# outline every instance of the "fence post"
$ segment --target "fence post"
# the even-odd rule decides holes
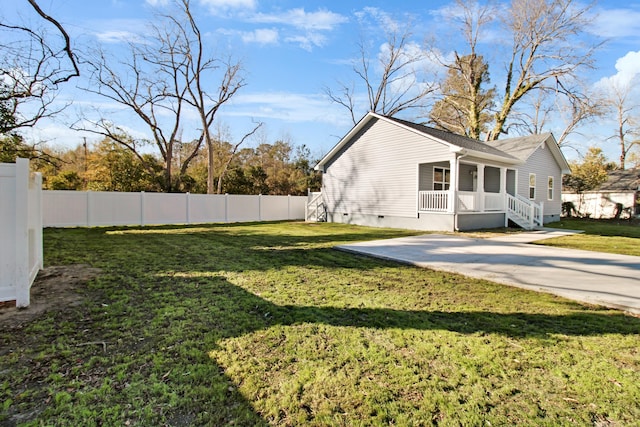
[[[35,232],[35,238],[34,247],[38,270],[43,269],[43,229],[42,190],[42,173],[36,173],[34,177],[34,190],[36,193],[35,202],[35,206],[31,206],[30,209],[35,212],[35,218],[36,220],[34,234]]]
[[[262,194],[259,194],[258,197],[258,221],[262,221]]]
[[[16,210],[15,225],[15,275],[16,297],[16,307],[29,307],[30,299],[29,266],[28,205],[29,163],[27,159],[17,158],[15,166],[15,206]]]
[[[90,190],[86,192],[86,226],[89,227],[91,226],[91,207],[92,201],[91,192]]]
[[[141,190],[140,195],[140,225],[144,227],[145,221],[145,205],[144,200],[145,192]]]
[[[190,196],[189,198],[190,193],[188,191],[185,195],[186,199],[186,223],[189,224],[190,224]]]
[[[288,197],[287,202],[287,209],[288,207],[287,218],[289,220],[291,220],[291,195],[289,194],[286,196]],[[305,219],[306,221],[306,218]]]
[[[227,223],[228,223],[228,193],[225,193],[224,203],[225,205],[225,209],[224,222]]]

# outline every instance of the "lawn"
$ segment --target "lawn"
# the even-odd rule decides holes
[[[552,246],[628,255],[640,256],[640,221],[631,222],[624,220],[570,219],[564,219],[559,222],[547,224],[547,226],[552,227],[577,230],[583,230],[584,233],[541,241],[538,243],[540,244]]]
[[[608,426],[637,425],[640,418],[640,319],[616,311],[474,279],[348,254],[331,249],[334,245],[351,241],[403,236],[409,232],[331,224],[267,223],[257,224],[128,228],[50,229],[45,230],[45,265],[86,264],[101,269],[101,274],[78,289],[83,303],[51,310],[33,321],[0,331],[0,425],[166,425],[389,426],[589,425]]]

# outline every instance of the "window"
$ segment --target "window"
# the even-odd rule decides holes
[[[547,196],[548,200],[553,200],[554,186],[554,177],[550,176],[548,178],[548,194]]]
[[[534,199],[536,198],[536,175],[532,173],[530,174],[529,175],[529,198],[533,200]]]
[[[433,190],[437,191],[442,190],[449,190],[450,186],[450,170],[446,168],[438,167],[434,167],[433,172],[434,170],[433,177]]]

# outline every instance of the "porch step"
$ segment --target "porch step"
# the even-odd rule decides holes
[[[508,219],[519,226],[520,227],[526,230],[532,230],[536,228],[536,227],[531,225],[527,219],[515,214],[512,213],[508,215]]]

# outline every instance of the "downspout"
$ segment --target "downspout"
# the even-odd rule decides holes
[[[459,231],[458,226],[458,217],[457,200],[457,196],[459,189],[460,167],[460,160],[470,154],[463,148],[458,148],[458,150],[454,151],[456,158],[456,187],[454,190],[454,200],[451,202],[454,203],[454,231]]]

